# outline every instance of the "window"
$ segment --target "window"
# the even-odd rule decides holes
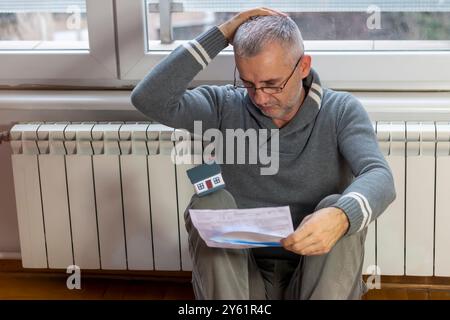
[[[263,1],[223,0],[0,0],[0,85],[65,85],[128,88],[139,81],[159,62],[184,41],[192,39],[204,31],[225,21],[238,12],[256,6],[269,6],[288,13],[300,27],[305,41],[306,53],[312,56],[313,66],[318,72],[324,85],[338,90],[383,91],[405,90],[409,91],[450,90],[450,2],[438,0],[411,1],[397,0],[333,0],[321,1],[299,0]],[[190,85],[211,84],[228,84],[233,82],[234,58],[230,45],[218,55],[207,68],[198,74]]]
[[[215,185],[222,183],[221,182],[220,178],[218,177],[214,177],[213,181]]]
[[[198,183],[197,186],[198,190],[200,191],[204,189],[205,188],[204,183]]]
[[[86,4],[85,0],[37,1],[28,0],[10,1],[1,0],[0,3],[0,49],[40,50],[69,49],[89,49],[86,9]]]
[[[1,72],[0,85],[26,85],[30,84],[49,85],[95,85],[100,86],[104,83],[117,80],[117,66],[115,44],[115,34],[113,2],[109,0],[0,0],[0,66]]]
[[[211,26],[219,23],[236,12],[259,5],[270,6],[289,13],[302,29],[307,53],[313,57],[313,67],[318,71],[325,86],[340,90],[408,90],[450,90],[450,3],[445,1],[357,0],[333,0],[316,2],[305,0],[266,1],[220,0],[215,1],[203,0],[178,0],[168,1],[146,0],[128,1],[118,0],[117,17],[119,25],[118,34],[120,57],[121,79],[138,81],[156,64],[182,42],[194,37]],[[207,84],[230,84],[233,78],[234,59],[231,46],[220,53],[205,70],[201,71],[190,85]],[[129,16],[140,16],[144,18],[131,20]]]
[[[158,41],[168,45],[174,41],[191,39],[215,25],[220,25],[238,12],[259,5],[270,6],[286,13],[297,23],[309,48],[316,50],[351,50],[355,49],[366,50],[421,50],[450,49],[450,4],[443,1],[413,1],[357,0],[316,2],[307,0],[299,1],[262,1],[258,4],[238,0],[220,1],[196,0],[173,0],[171,6],[160,6],[158,0],[147,0],[147,32],[149,50],[158,49]]]

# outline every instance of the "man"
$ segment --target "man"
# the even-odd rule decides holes
[[[246,249],[227,249],[207,247],[192,225],[187,209],[185,215],[193,264],[192,281],[196,299],[359,299],[366,290],[362,277],[365,236],[369,223],[375,220],[396,197],[391,172],[379,149],[371,123],[363,107],[351,94],[322,88],[318,75],[311,67],[311,57],[304,52],[301,34],[294,22],[284,14],[267,8],[259,8],[240,13],[219,27],[215,27],[175,50],[146,76],[132,92],[132,101],[136,108],[152,119],[175,128],[185,128],[193,133],[194,121],[202,121],[203,128],[234,129],[279,129],[279,150],[271,150],[279,155],[279,171],[273,175],[260,175],[261,164],[223,164],[222,171],[228,191],[222,190],[203,197],[194,196],[188,208],[246,208],[290,205],[295,231],[282,241],[282,248]],[[229,43],[233,43],[239,78],[235,86],[202,86],[187,91],[188,83]]]

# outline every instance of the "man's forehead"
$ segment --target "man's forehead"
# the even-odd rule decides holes
[[[248,82],[261,83],[277,83],[282,81],[284,79],[281,77],[268,76],[262,75],[256,75],[256,79],[248,78],[247,78],[244,76],[240,76],[241,80]]]
[[[289,72],[292,67],[289,59],[281,57],[278,59],[262,59],[261,57],[258,59],[253,58],[241,59],[236,58],[236,63],[239,73],[241,79],[246,80],[250,82],[256,81],[261,82],[275,82],[283,80],[286,76],[286,73]]]

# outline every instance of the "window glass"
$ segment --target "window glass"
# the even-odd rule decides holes
[[[265,1],[219,0],[215,1],[203,0],[174,0],[172,6],[175,10],[170,15],[171,27],[174,41],[192,39],[202,32],[215,25],[219,25],[240,11],[258,6],[272,7],[287,13],[298,25],[305,41],[371,41],[367,48],[371,50],[393,49],[424,50],[449,49],[448,42],[450,38],[450,2],[434,0],[426,1],[413,1],[355,0],[315,1],[305,0]],[[147,31],[150,49],[161,39],[160,34],[165,20],[161,16],[157,6],[160,1],[152,0],[147,0]],[[333,50],[345,50],[346,46],[337,43]]]
[[[44,1],[32,0],[0,0],[0,49],[7,50],[46,50],[81,49],[85,50],[89,48],[88,39],[88,30],[86,12],[86,0],[48,0]]]

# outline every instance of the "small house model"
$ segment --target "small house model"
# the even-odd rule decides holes
[[[194,185],[195,191],[199,196],[202,196],[213,192],[217,190],[225,187],[225,184],[221,174],[220,166],[216,163],[212,163],[210,164],[203,164],[191,169],[187,170],[187,174],[192,184]]]

